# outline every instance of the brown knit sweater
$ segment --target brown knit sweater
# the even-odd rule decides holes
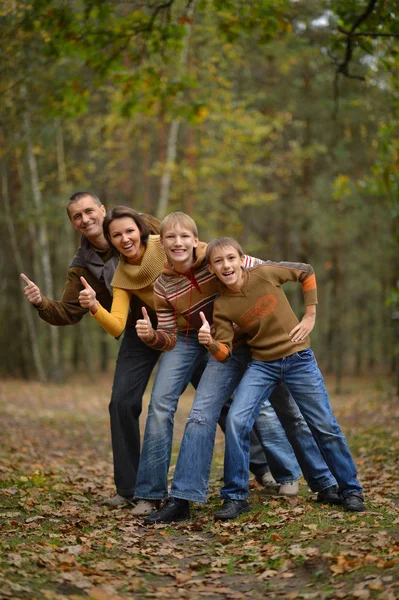
[[[317,292],[315,275],[312,266],[302,263],[274,262],[268,261],[264,265],[256,266],[244,272],[244,284],[240,291],[236,292],[230,290],[220,282],[220,295],[215,302],[213,318],[216,330],[215,339],[208,349],[217,360],[224,361],[231,355],[235,324],[243,331],[247,333],[247,341],[251,348],[252,359],[271,362],[309,347],[310,343],[309,337],[300,342],[293,343],[289,336],[290,331],[299,323],[291,307],[281,286],[288,281],[297,281],[301,283],[306,306],[317,304]]]

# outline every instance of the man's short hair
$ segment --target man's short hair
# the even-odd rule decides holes
[[[69,206],[73,203],[77,202],[85,197],[91,197],[96,205],[101,206],[102,206],[102,202],[100,200],[94,193],[87,191],[80,191],[82,192],[77,192],[72,195],[69,199],[66,207],[68,215],[69,217]]]
[[[235,239],[227,237],[218,237],[211,240],[207,246],[206,251],[206,260],[208,264],[210,264],[212,255],[216,250],[220,248],[233,247],[238,253],[240,257],[245,255],[241,246]]]
[[[146,222],[142,218],[138,212],[129,207],[123,206],[117,206],[107,212],[103,222],[103,229],[104,235],[110,246],[113,246],[109,231],[110,224],[115,220],[127,217],[132,218],[140,232],[141,243],[146,244],[150,234],[150,230]]]
[[[190,216],[183,212],[179,211],[168,214],[161,222],[160,227],[160,233],[161,239],[165,231],[168,230],[173,229],[176,225],[180,225],[182,227],[186,227],[193,233],[194,237],[198,238],[198,230],[197,226],[195,222]]]

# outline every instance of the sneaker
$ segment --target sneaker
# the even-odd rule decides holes
[[[160,506],[160,501],[144,500],[140,500],[134,507],[131,511],[132,516],[144,516],[150,514]]]
[[[267,471],[267,472],[260,476],[256,476],[255,478],[257,482],[261,485],[266,488],[271,488],[278,487],[277,483],[273,477],[270,471]]]
[[[222,508],[214,514],[214,519],[224,521],[229,520],[235,518],[241,514],[250,510],[250,506],[247,500],[236,500],[230,499],[224,501]]]
[[[299,486],[298,481],[294,481],[296,482],[288,482],[281,484],[279,488],[278,495],[283,496],[290,497],[298,495],[299,490]]]
[[[334,505],[332,504],[342,505],[342,499],[339,494],[337,487],[333,485],[322,490],[318,492],[316,502],[320,503],[329,504]]]
[[[364,500],[362,495],[356,493],[352,493],[345,497],[342,502],[344,510],[352,512],[364,512],[366,509],[364,505]]]
[[[160,509],[147,516],[144,520],[144,524],[166,523],[186,521],[190,519],[190,512],[189,503],[187,500],[170,497]]]
[[[116,494],[116,495],[110,498],[108,498],[100,502],[100,505],[104,506],[113,507],[121,507],[125,506],[130,505],[133,503],[133,496],[125,497],[118,494]]]

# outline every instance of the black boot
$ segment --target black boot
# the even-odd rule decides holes
[[[364,505],[364,499],[362,495],[357,493],[352,493],[345,497],[342,502],[344,510],[352,512],[364,512],[366,509]]]
[[[342,499],[339,494],[336,486],[331,486],[318,492],[316,502],[327,504],[337,504],[342,505]]]
[[[190,519],[190,514],[189,503],[187,500],[170,497],[165,503],[163,507],[147,516],[144,520],[145,525],[146,524],[181,522]]]
[[[241,514],[250,510],[250,506],[247,500],[238,500],[228,499],[230,500],[225,500],[222,507],[219,511],[215,513],[214,519],[223,521],[228,520],[235,518]]]

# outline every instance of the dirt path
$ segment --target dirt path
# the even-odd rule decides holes
[[[226,599],[289,598],[349,598],[393,600],[399,597],[399,403],[388,383],[374,379],[346,381],[347,394],[332,398],[335,413],[350,442],[367,496],[368,513],[358,515],[316,504],[303,482],[300,497],[288,500],[272,496],[254,485],[251,494],[252,512],[235,522],[217,524],[213,521],[222,471],[223,436],[218,435],[210,498],[207,506],[193,506],[193,520],[175,527],[163,526],[143,527],[140,519],[134,520],[127,509],[109,510],[99,506],[99,500],[113,492],[107,408],[111,384],[111,377],[101,377],[94,385],[77,379],[63,386],[11,381],[0,381],[1,443],[0,466],[1,488],[1,551],[0,598],[53,599],[72,598],[106,600],[122,598]],[[186,392],[176,416],[175,441],[177,449],[192,400],[192,393]]]

